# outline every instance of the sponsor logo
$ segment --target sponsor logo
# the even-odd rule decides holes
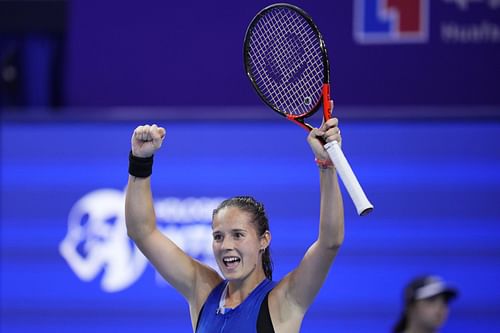
[[[408,43],[422,43],[427,42],[428,38],[429,12],[429,4],[428,0],[354,0],[354,38],[358,43],[365,44]]]
[[[124,207],[124,192],[112,189],[100,189],[88,193],[75,203],[69,212],[67,234],[60,244],[59,251],[78,278],[85,282],[89,282],[99,278],[101,289],[106,292],[115,292],[123,290],[129,287],[141,277],[148,265],[148,261],[128,237],[125,224]],[[216,264],[212,254],[211,221],[212,210],[221,202],[221,198],[170,198],[159,199],[155,204],[158,228],[188,254],[197,259],[215,268]]]
[[[447,5],[445,8],[454,15],[449,14],[446,20],[442,20],[440,27],[441,40],[445,43],[462,44],[470,44],[474,45],[481,44],[496,44],[500,43],[500,17],[499,13],[500,7],[500,0],[442,0]]]

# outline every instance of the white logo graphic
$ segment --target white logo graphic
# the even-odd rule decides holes
[[[92,281],[102,273],[101,288],[107,292],[116,292],[127,288],[140,278],[148,264],[147,260],[127,236],[124,215],[124,192],[112,189],[100,189],[89,193],[76,202],[69,213],[68,222],[68,231],[59,248],[61,254],[66,260],[76,275],[83,281]],[[155,209],[159,229],[191,256],[213,267],[215,263],[212,253],[211,224],[211,218],[212,210],[223,200],[220,198],[166,198],[155,202]]]

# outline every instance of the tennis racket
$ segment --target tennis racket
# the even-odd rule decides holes
[[[304,10],[289,4],[278,3],[267,7],[260,11],[251,22],[246,33],[244,43],[244,63],[246,72],[256,91],[263,101],[273,110],[307,130],[312,130],[312,126],[306,123],[305,118],[312,116],[323,104],[323,113],[325,122],[331,118],[332,102],[330,98],[329,67],[327,51],[322,35],[310,16]],[[324,145],[346,189],[353,201],[359,215],[365,215],[373,210],[373,206],[367,198],[340,147],[336,141]]]

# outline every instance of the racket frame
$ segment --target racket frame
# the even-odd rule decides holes
[[[328,58],[328,54],[325,42],[319,29],[312,19],[310,15],[302,9],[296,6],[286,3],[277,3],[266,7],[259,12],[254,18],[249,25],[246,32],[244,42],[243,51],[245,71],[252,84],[262,101],[277,113],[300,126],[309,132],[314,127],[304,122],[305,118],[312,116],[320,107],[322,103],[325,121],[331,118],[330,93],[330,71]],[[249,54],[248,50],[253,30],[255,26],[260,20],[264,16],[270,11],[278,8],[286,8],[296,12],[306,21],[318,39],[323,65],[323,79],[322,98],[318,100],[314,106],[307,112],[299,115],[294,115],[283,112],[273,104],[269,102],[261,91],[256,81],[251,73],[251,62],[249,59]]]
[[[277,113],[300,126],[309,132],[314,128],[305,122],[305,118],[312,116],[319,108],[323,103],[323,116],[325,122],[331,118],[332,108],[332,101],[330,95],[330,69],[326,44],[321,33],[309,14],[297,6],[285,3],[277,3],[266,7],[257,14],[248,26],[245,36],[243,50],[245,70],[255,90],[258,94],[262,101]],[[274,10],[279,7],[287,8],[297,13],[303,17],[310,27],[318,39],[322,57],[323,67],[323,83],[321,97],[309,111],[299,115],[288,114],[279,110],[274,104],[269,102],[265,96],[261,91],[256,81],[251,73],[251,63],[248,50],[253,30],[255,26],[269,11]],[[328,143],[323,142],[326,150],[334,164],[348,192],[356,207],[357,211],[360,216],[366,215],[373,210],[373,206],[369,201],[366,196],[340,147],[339,142],[333,141]]]

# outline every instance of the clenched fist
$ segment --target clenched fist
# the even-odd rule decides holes
[[[151,156],[160,148],[165,137],[166,132],[163,127],[159,127],[155,124],[149,125],[138,126],[134,131],[131,138],[132,154],[137,157],[145,158]]]
[[[322,124],[320,128],[316,128],[311,131],[308,136],[307,140],[311,147],[316,158],[322,160],[331,160],[327,152],[324,148],[324,144],[333,141],[337,141],[341,145],[342,140],[339,127],[338,126],[338,118],[331,118],[326,122]]]

